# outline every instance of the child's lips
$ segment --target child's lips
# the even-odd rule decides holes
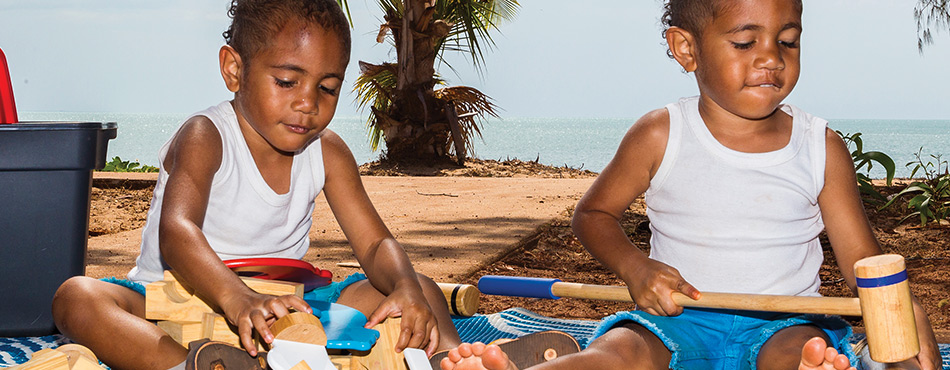
[[[760,82],[762,83],[757,83],[749,84],[750,87],[769,88],[777,89],[781,89],[782,85],[778,83],[774,82]]]
[[[783,84],[777,80],[773,78],[765,78],[761,79],[754,80],[747,86],[754,87],[768,88],[781,89]]]
[[[284,124],[290,131],[299,134],[304,134],[310,131],[310,128],[303,126],[288,124]]]

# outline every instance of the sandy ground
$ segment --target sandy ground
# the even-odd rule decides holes
[[[452,282],[497,260],[520,244],[531,239],[541,225],[551,220],[576,203],[594,179],[431,177],[405,177],[363,176],[363,183],[381,216],[396,238],[403,245],[418,271],[438,281]],[[305,259],[318,267],[333,272],[335,281],[359,269],[350,267],[342,267],[337,264],[356,262],[343,235],[321,195],[317,202],[311,234],[311,248]],[[133,265],[141,240],[141,228],[114,234],[91,237],[88,242],[86,275],[94,277],[124,276]],[[96,172],[96,179],[111,178],[115,181],[149,181],[155,174],[110,174]]]

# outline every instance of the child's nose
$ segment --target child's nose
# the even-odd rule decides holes
[[[784,60],[779,45],[769,45],[760,49],[762,50],[757,56],[755,62],[755,67],[758,68],[774,70],[779,70],[784,69],[785,65]]]
[[[318,113],[319,109],[318,99],[316,91],[309,91],[302,94],[292,103],[292,108],[296,111],[307,114],[314,114]]]

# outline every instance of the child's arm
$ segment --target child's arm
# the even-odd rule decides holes
[[[643,116],[625,135],[615,156],[602,172],[575,208],[572,224],[573,230],[582,243],[598,261],[617,274],[628,286],[628,290],[640,309],[654,315],[678,315],[683,309],[672,301],[672,292],[678,291],[697,300],[700,292],[683,279],[676,269],[663,263],[650,259],[632,244],[621,227],[619,221],[625,211],[635,199],[646,191],[662,160],[669,134],[669,112],[665,109],[660,109]]]
[[[855,170],[851,156],[842,139],[833,131],[828,129],[826,133],[826,153],[825,184],[818,199],[825,228],[840,270],[852,291],[855,295],[857,290],[853,267],[856,262],[863,258],[883,253],[871,228],[856,185]],[[941,360],[933,331],[926,312],[914,297],[914,309],[921,346],[921,351],[917,358],[924,369],[941,369]]]
[[[214,126],[207,118],[198,116],[186,122],[171,144],[163,164],[169,175],[167,183],[161,213],[159,235],[161,253],[165,261],[195,290],[196,294],[212,306],[218,306],[230,322],[238,327],[242,343],[251,355],[257,355],[252,339],[253,330],[257,330],[265,341],[270,342],[274,339],[267,324],[287,314],[289,306],[301,311],[311,312],[309,306],[297,296],[277,297],[259,294],[251,290],[229,269],[224,265],[208,243],[201,229],[208,203],[212,180],[221,162],[222,143],[220,135]]]
[[[426,352],[432,354],[440,341],[436,318],[426,300],[417,275],[407,255],[382,221],[363,187],[354,158],[344,142],[334,133],[328,130],[322,137],[326,178],[324,189],[327,202],[352,248],[370,283],[386,297],[369,317],[366,326],[371,328],[388,317],[402,316],[402,330],[396,345],[397,351],[407,347],[420,348],[426,345]]]

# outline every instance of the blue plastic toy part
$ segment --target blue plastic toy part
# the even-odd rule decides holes
[[[364,328],[367,318],[360,311],[344,305],[316,300],[305,300],[313,309],[313,314],[319,318],[324,328],[328,340],[326,348],[331,349],[341,349],[361,351],[369,351],[381,334],[377,330]]]
[[[538,298],[559,299],[560,297],[553,295],[551,289],[554,283],[562,281],[559,279],[545,278],[520,277],[487,275],[480,278],[477,284],[478,290],[484,294]]]

